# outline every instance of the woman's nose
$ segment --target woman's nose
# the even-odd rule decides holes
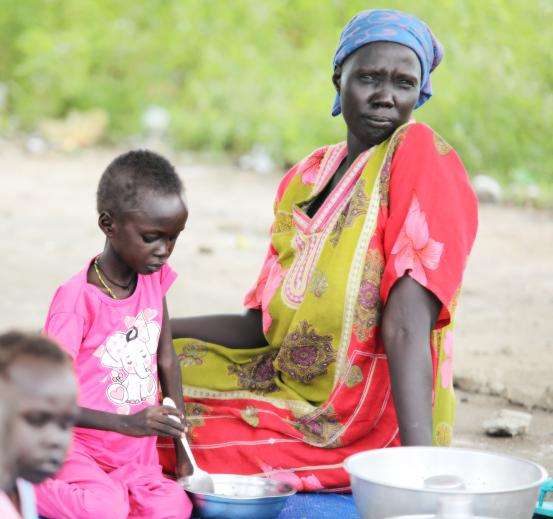
[[[394,104],[393,90],[390,84],[383,82],[379,87],[373,94],[370,100],[372,105],[380,106],[388,108],[393,108]]]

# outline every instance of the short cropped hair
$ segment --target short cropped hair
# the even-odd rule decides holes
[[[21,356],[29,356],[35,358],[43,359],[59,365],[66,364],[71,365],[71,358],[53,341],[43,336],[34,334],[28,334],[16,331],[11,331],[0,335],[0,376],[4,376],[12,364]]]
[[[117,217],[134,208],[138,205],[144,192],[148,190],[164,195],[176,194],[180,195],[183,189],[183,185],[172,164],[162,156],[149,150],[130,151],[115,158],[108,166],[102,175],[97,190],[97,209],[99,214],[107,210]]]

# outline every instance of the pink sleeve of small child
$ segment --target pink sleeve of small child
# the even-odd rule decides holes
[[[84,324],[84,319],[77,314],[73,313],[59,312],[61,313],[50,314],[46,322],[43,332],[50,338],[55,341],[75,360],[83,340]]]
[[[0,516],[3,519],[21,519],[20,515],[15,508],[8,496],[2,491],[0,491]]]
[[[159,272],[160,278],[160,283],[163,295],[165,295],[176,279],[178,275],[168,264],[164,264]]]

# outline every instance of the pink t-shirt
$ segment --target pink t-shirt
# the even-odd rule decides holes
[[[3,519],[22,519],[22,518],[9,498],[3,491],[0,491],[0,517]]]
[[[88,263],[85,268],[58,288],[51,303],[44,328],[44,333],[58,342],[74,360],[74,367],[79,386],[79,406],[87,408],[121,414],[134,414],[147,407],[158,403],[157,351],[163,316],[163,298],[176,277],[176,273],[167,265],[151,275],[139,275],[134,293],[126,299],[116,300],[103,293],[99,288],[87,282]],[[74,428],[74,448],[89,453],[101,464],[107,467],[117,467],[131,461],[147,464],[157,463],[156,437],[135,438],[113,432],[82,428]]]

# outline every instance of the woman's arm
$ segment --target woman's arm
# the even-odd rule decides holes
[[[393,397],[397,415],[402,445],[432,445],[432,403],[433,373],[430,348],[430,334],[439,313],[440,303],[434,295],[417,282],[405,274],[393,287],[383,312],[382,325],[382,336],[388,358]]]
[[[164,297],[163,302],[163,319],[158,350],[158,374],[163,395],[171,398],[175,404],[179,413],[181,420],[184,419],[184,405],[181,376],[179,364],[177,357],[172,345],[171,330],[166,300]],[[192,468],[179,438],[174,440],[176,453],[176,471],[177,477],[182,477],[191,473]]]
[[[171,329],[173,338],[192,338],[222,345],[231,348],[255,348],[268,345],[262,329],[262,315],[260,310],[251,309],[242,314],[226,314],[206,316],[171,319]]]

